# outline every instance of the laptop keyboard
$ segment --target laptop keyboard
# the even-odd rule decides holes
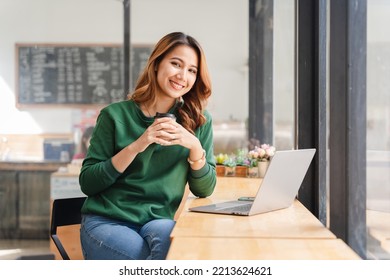
[[[249,212],[250,208],[251,208],[252,204],[242,204],[244,205],[240,205],[224,208],[218,209],[220,210],[236,212],[242,212],[244,213]]]

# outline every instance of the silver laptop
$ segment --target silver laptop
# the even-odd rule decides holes
[[[225,214],[247,216],[268,212],[289,207],[293,203],[315,153],[316,149],[302,149],[296,150],[277,151],[273,157],[270,163],[264,178],[256,195],[253,199],[247,199],[230,201],[202,206],[195,207],[188,209],[191,211],[209,213]]]

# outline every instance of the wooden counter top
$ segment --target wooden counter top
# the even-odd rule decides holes
[[[75,173],[63,172],[55,172],[50,176],[55,177],[68,177],[66,178],[71,177],[77,178],[79,177],[79,173]]]
[[[261,179],[245,178],[236,178],[218,177],[216,189],[209,198],[196,198],[191,195],[184,201],[183,209],[178,215],[176,224],[171,234],[171,246],[167,258],[171,260],[189,260],[193,259],[200,260],[223,260],[270,259],[279,260],[283,259],[316,260],[339,260],[343,259],[356,260],[361,259],[345,242],[338,238],[327,228],[301,203],[297,199],[289,208],[251,216],[239,216],[191,212],[187,208],[201,205],[236,199],[241,196],[254,196],[260,186]]]
[[[17,171],[48,171],[53,172],[57,171],[60,167],[65,166],[68,164],[63,162],[43,161],[0,161],[0,170]]]
[[[196,198],[192,196],[188,197],[178,219],[171,235],[173,237],[245,237],[302,238],[330,238],[334,239],[337,237],[328,229],[306,208],[297,200],[288,208],[261,214],[250,216],[238,216],[190,212],[188,208],[201,205],[216,203],[223,201],[236,199],[241,196],[254,196],[260,186],[261,179],[219,177],[215,191],[209,198]]]
[[[340,239],[314,239],[308,238],[304,239],[278,238],[237,238],[221,237],[217,238],[209,237],[177,237],[173,239],[167,258],[169,260],[244,260],[340,260],[357,260],[362,259]]]

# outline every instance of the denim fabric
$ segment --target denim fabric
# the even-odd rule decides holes
[[[169,249],[170,243],[170,234],[175,224],[174,220],[166,219],[157,219],[149,222],[142,226],[133,225],[126,222],[115,220],[100,216],[92,215],[83,215],[81,225],[80,236],[83,254],[86,260],[149,260],[147,259],[160,260],[165,259]]]

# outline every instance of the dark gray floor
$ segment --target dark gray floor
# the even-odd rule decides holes
[[[49,240],[0,240],[0,260],[25,259],[53,259],[53,255],[50,250],[50,245]]]

